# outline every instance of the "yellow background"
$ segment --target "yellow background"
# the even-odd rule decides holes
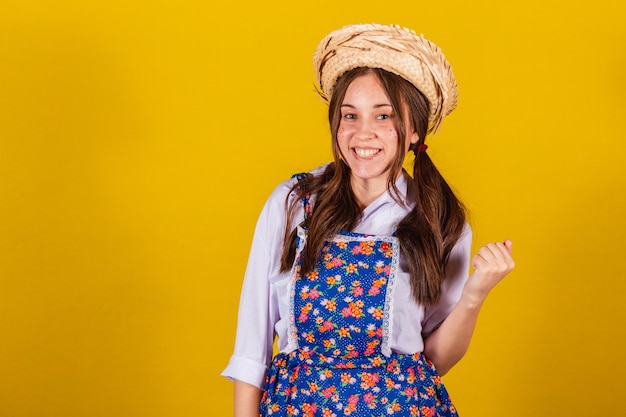
[[[460,106],[444,123],[441,133],[429,140],[429,152],[471,210],[477,244],[511,237],[518,267],[494,292],[483,309],[470,353],[444,380],[463,417],[626,415],[622,402],[626,386],[625,177],[626,15],[623,1],[530,0],[526,1],[393,1],[235,2],[176,0],[148,1],[0,1],[0,417],[92,417],[230,416],[232,384],[218,376],[232,352],[240,286],[256,217],[272,188],[295,172],[313,168],[330,158],[325,108],[314,93],[311,56],[320,38],[344,24],[369,22],[396,23],[412,28],[439,44],[453,65],[460,87]]]

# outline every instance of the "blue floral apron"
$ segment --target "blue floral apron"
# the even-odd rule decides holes
[[[359,417],[398,415],[398,416],[449,417],[458,415],[433,365],[420,353],[409,355],[393,353],[389,346],[391,333],[392,300],[399,255],[399,242],[394,236],[377,236],[342,232],[326,243],[315,269],[303,276],[300,272],[301,257],[307,231],[298,227],[298,242],[292,280],[290,284],[291,304],[290,329],[287,353],[280,353],[274,358],[266,379],[260,410],[262,416],[328,417],[349,415]],[[311,214],[307,197],[304,202],[306,215]]]

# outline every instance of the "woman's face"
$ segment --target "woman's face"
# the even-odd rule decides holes
[[[343,159],[351,169],[352,181],[355,186],[385,190],[389,171],[398,154],[398,133],[396,127],[397,117],[383,87],[375,74],[370,72],[354,79],[348,87],[343,101],[341,105],[341,117],[337,134],[338,146]],[[404,140],[405,153],[411,144],[418,141],[417,134],[413,133]]]

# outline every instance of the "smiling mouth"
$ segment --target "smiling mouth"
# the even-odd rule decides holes
[[[354,152],[358,157],[363,158],[370,158],[376,155],[380,152],[381,152],[381,149],[375,149],[367,148],[369,149],[357,148],[353,148]]]

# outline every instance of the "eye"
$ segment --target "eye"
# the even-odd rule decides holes
[[[352,120],[356,119],[356,114],[351,113],[347,113],[342,116],[343,118],[348,120]]]
[[[391,116],[388,114],[381,114],[377,116],[377,119],[380,120],[386,120],[390,118]]]

